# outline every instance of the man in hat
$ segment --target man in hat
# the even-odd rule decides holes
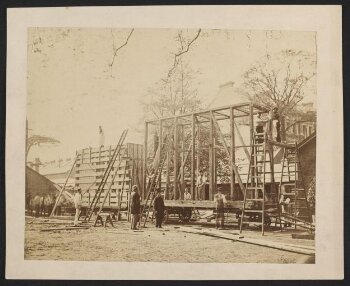
[[[76,190],[75,188],[74,203],[76,211],[74,221],[74,226],[77,226],[81,210],[82,202],[81,188],[77,188]]]
[[[225,196],[222,192],[222,188],[218,186],[217,190],[217,194],[214,195],[215,210],[216,216],[216,228],[224,228],[224,208],[226,201],[227,203]]]
[[[162,222],[164,218],[165,205],[164,202],[160,189],[158,189],[157,192],[156,197],[154,201],[154,208],[156,220],[156,227],[162,228]]]
[[[131,221],[131,229],[137,229],[137,224],[139,220],[139,218],[141,206],[140,204],[141,198],[138,192],[138,189],[136,185],[135,184],[132,188],[132,192],[130,200],[130,212],[132,216]]]

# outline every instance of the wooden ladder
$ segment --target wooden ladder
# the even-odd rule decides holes
[[[153,176],[149,179],[146,190],[147,194],[145,202],[143,207],[142,210],[139,222],[140,225],[143,218],[144,217],[146,218],[145,219],[143,224],[144,228],[148,219],[149,213],[152,207],[156,192],[155,191],[156,187],[160,184],[161,176],[162,171],[166,160],[167,152],[168,148],[170,148],[171,141],[169,137],[170,137],[170,135],[166,135],[164,139],[164,143],[159,145],[159,153],[160,151],[159,157],[158,164],[155,166]],[[154,159],[157,160],[157,158]]]
[[[284,148],[280,186],[279,197],[280,202],[283,195],[283,201],[289,198],[289,203],[284,206],[284,211],[282,211],[282,207],[279,207],[280,216],[285,223],[294,225],[294,228],[300,227],[314,230],[314,226],[312,224],[312,217],[307,199],[307,195],[304,184],[301,170],[297,145],[292,148]],[[282,194],[282,186],[284,186],[284,191]]]
[[[271,154],[267,148],[272,148],[272,145],[267,146],[267,137],[265,132],[261,133],[254,132],[254,135],[251,144],[251,151],[248,175],[247,176],[246,186],[244,192],[244,198],[241,218],[240,223],[240,233],[242,231],[244,220],[247,215],[250,217],[258,216],[261,221],[261,225],[262,235],[264,235],[265,225],[268,224],[271,217],[275,217],[276,221],[279,220],[280,227],[281,225],[278,209],[277,193],[274,187],[273,190],[276,194],[271,194],[272,202],[266,202],[266,192],[265,188],[266,182],[266,174],[270,174],[271,178],[271,183],[273,183],[273,165],[273,160],[271,160]],[[270,171],[265,170],[268,162],[270,165]]]
[[[97,189],[88,209],[84,220],[85,222],[89,222],[93,214],[96,210],[97,209],[97,205],[100,201],[101,194],[104,192],[104,188],[111,173],[112,169],[114,169],[114,164],[118,157],[121,153],[122,146],[126,137],[128,130],[127,129],[122,132],[122,133],[117,145],[114,151],[112,156],[109,161],[106,169],[103,175],[100,183]],[[112,185],[115,175],[118,171],[116,170],[108,191],[109,192],[105,195],[103,203],[100,208],[99,213],[100,213],[105,202]],[[120,159],[119,163],[119,165],[121,161]]]

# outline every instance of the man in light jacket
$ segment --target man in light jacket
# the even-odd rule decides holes
[[[81,210],[82,202],[81,188],[79,188],[75,190],[74,201],[74,203],[76,211],[74,221],[74,226],[77,226]]]
[[[137,229],[137,224],[139,220],[139,217],[141,209],[141,203],[140,205],[141,198],[138,192],[138,189],[136,185],[135,184],[132,188],[132,192],[130,200],[130,212],[132,216],[131,223],[131,229]]]

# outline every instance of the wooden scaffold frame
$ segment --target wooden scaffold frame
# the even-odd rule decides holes
[[[185,177],[184,163],[190,158],[190,189],[192,198],[196,200],[196,174],[200,168],[200,159],[199,152],[204,148],[208,148],[209,160],[208,169],[209,200],[213,199],[218,177],[216,165],[217,159],[217,149],[222,148],[229,159],[230,175],[230,194],[232,199],[236,190],[235,182],[237,182],[241,190],[244,191],[244,186],[236,164],[236,149],[243,148],[248,160],[250,155],[249,150],[254,131],[254,115],[261,113],[268,113],[268,110],[252,103],[244,103],[227,106],[162,118],[145,122],[144,158],[143,165],[143,185],[141,195],[143,199],[146,197],[147,181],[147,177],[152,171],[148,164],[155,159],[149,156],[148,143],[150,132],[150,126],[157,127],[158,141],[161,145],[166,134],[172,133],[173,145],[172,143],[171,152],[167,151],[165,179],[165,196],[171,184],[174,189],[174,200],[180,199],[183,192]],[[243,117],[248,118],[250,130],[250,134],[249,143],[245,143],[235,119]],[[203,125],[207,125],[209,132],[209,146],[201,146],[201,133]],[[228,145],[219,124],[222,121],[229,121],[229,138],[230,142]],[[190,143],[187,149],[184,145],[185,138],[190,139]],[[169,172],[169,163],[173,161],[173,171]],[[240,144],[235,143],[240,140]]]

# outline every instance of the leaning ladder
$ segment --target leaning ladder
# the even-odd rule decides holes
[[[146,188],[147,194],[146,198],[141,214],[139,224],[141,223],[143,216],[145,216],[145,220],[143,226],[145,227],[152,204],[155,197],[155,189],[157,185],[159,185],[161,178],[161,173],[163,169],[165,161],[166,161],[166,154],[169,147],[170,149],[170,144],[171,140],[169,139],[169,135],[167,135],[164,140],[166,142],[162,144],[160,144],[159,149],[160,154],[159,155],[159,160],[157,165],[155,168],[153,176],[150,179],[147,185],[147,190]]]
[[[109,161],[106,169],[101,180],[101,182],[98,187],[88,209],[85,218],[84,222],[85,221],[89,222],[93,214],[96,210],[97,205],[100,200],[101,194],[103,193],[105,185],[109,177],[111,172],[114,167],[113,167],[116,160],[120,154],[124,141],[128,132],[127,128],[126,130],[123,131],[121,136],[115,149],[112,156]],[[103,203],[103,205],[106,200],[107,195],[106,195]]]
[[[265,188],[266,180],[266,174],[270,174],[271,178],[273,177],[273,169],[271,165],[273,161],[269,152],[267,152],[267,138],[266,133],[259,133],[255,132],[251,144],[251,154],[245,190],[244,191],[244,198],[241,218],[240,223],[240,232],[242,232],[243,225],[246,214],[261,216],[261,223],[262,235],[264,235],[265,227],[266,206],[266,192]],[[276,209],[275,213],[271,212],[270,215],[275,216],[276,220],[278,216],[277,207],[277,201],[268,206],[273,209]],[[270,171],[266,171],[266,163],[270,163]],[[268,148],[272,148],[271,144]],[[277,200],[277,193],[275,199]]]
[[[280,186],[279,201],[281,200],[281,188],[282,184],[285,188],[285,191],[283,194],[284,198],[289,198],[290,202],[288,205],[289,209],[285,210],[283,213],[281,207],[279,207],[279,211],[283,221],[288,224],[293,224],[296,230],[297,226],[311,230],[313,230],[312,219],[310,210],[309,205],[307,199],[307,194],[305,190],[299,158],[298,149],[296,144],[291,148],[284,148]],[[286,182],[283,180],[287,178]],[[287,186],[288,190],[286,190]]]

